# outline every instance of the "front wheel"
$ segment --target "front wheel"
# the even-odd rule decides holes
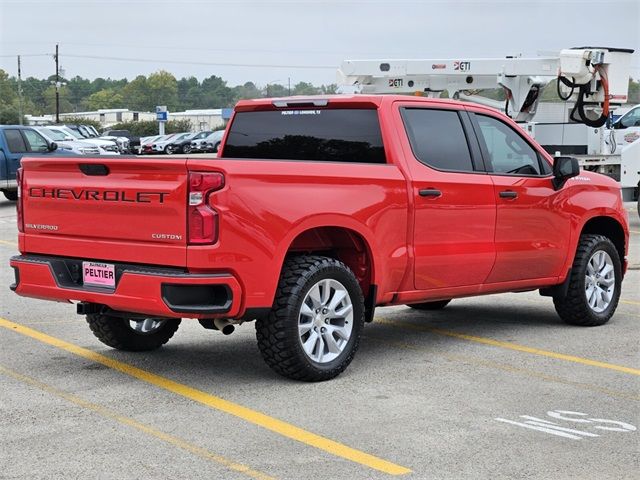
[[[324,381],[335,377],[347,368],[356,353],[364,323],[364,298],[359,284],[353,273],[344,263],[332,258],[321,256],[301,256],[288,259],[283,267],[273,307],[268,318],[256,320],[256,334],[260,351],[265,361],[274,371],[288,378],[305,381]]]
[[[174,147],[171,145],[167,145],[164,150],[165,154],[170,155],[174,153]]]
[[[167,343],[177,330],[180,324],[181,319],[151,318],[140,319],[118,317],[104,314],[93,314],[85,316],[90,328],[95,336],[106,345],[119,350],[130,351],[148,351],[156,349]]]
[[[602,235],[590,234],[581,235],[571,272],[568,290],[565,297],[554,297],[554,305],[558,314],[566,323],[582,326],[598,326],[607,323],[614,313],[617,307],[621,291],[622,270],[620,258],[617,249],[610,239]]]

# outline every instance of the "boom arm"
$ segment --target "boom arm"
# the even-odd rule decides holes
[[[458,97],[460,92],[466,93],[469,99],[469,92],[501,86],[505,90],[507,101],[505,112],[517,121],[530,121],[535,115],[541,92],[545,85],[556,77],[561,83],[557,92],[563,100],[573,99],[577,103],[572,116],[576,121],[594,126],[604,124],[609,113],[609,105],[625,103],[627,99],[630,59],[633,50],[623,49],[585,47],[573,49],[562,50],[558,56],[534,58],[512,57],[500,58],[456,59],[345,60],[338,71],[338,84],[358,87],[362,93],[415,93],[435,96],[446,90],[453,97]],[[585,104],[590,111],[597,109],[600,118],[594,120],[586,114]]]

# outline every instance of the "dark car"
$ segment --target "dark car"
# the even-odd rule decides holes
[[[188,154],[193,151],[192,142],[201,140],[205,138],[213,132],[211,131],[204,131],[196,133],[189,137],[185,137],[175,144],[172,144],[172,148],[174,149],[173,153],[183,153]]]

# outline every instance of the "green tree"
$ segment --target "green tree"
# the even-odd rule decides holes
[[[105,89],[94,93],[85,99],[83,103],[88,110],[93,110],[115,108],[124,108],[125,104],[122,95],[118,93],[113,89]]]
[[[235,102],[235,98],[233,90],[227,86],[227,83],[221,78],[214,75],[202,80],[201,88],[203,97],[199,108],[220,108],[233,106]],[[194,108],[198,108],[197,104]]]
[[[252,82],[246,82],[244,85],[240,86],[233,87],[234,99],[234,103],[238,100],[245,99],[249,99],[258,98],[262,97],[262,91],[256,87],[256,85]]]
[[[319,89],[315,87],[310,83],[306,82],[299,82],[294,86],[292,94],[295,95],[315,95],[319,93]]]
[[[121,94],[124,102],[130,110],[150,110],[149,103],[147,96],[148,90],[147,79],[144,75],[139,75],[132,81],[127,84],[122,90]]]
[[[166,105],[169,111],[175,111],[178,104],[178,88],[176,79],[171,73],[161,70],[150,75],[147,80],[147,101],[148,109],[152,109],[159,105]]]

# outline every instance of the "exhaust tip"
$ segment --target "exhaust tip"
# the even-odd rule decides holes
[[[224,335],[228,335],[232,334],[235,330],[235,328],[233,325],[229,324],[225,326],[224,326],[221,331]]]

